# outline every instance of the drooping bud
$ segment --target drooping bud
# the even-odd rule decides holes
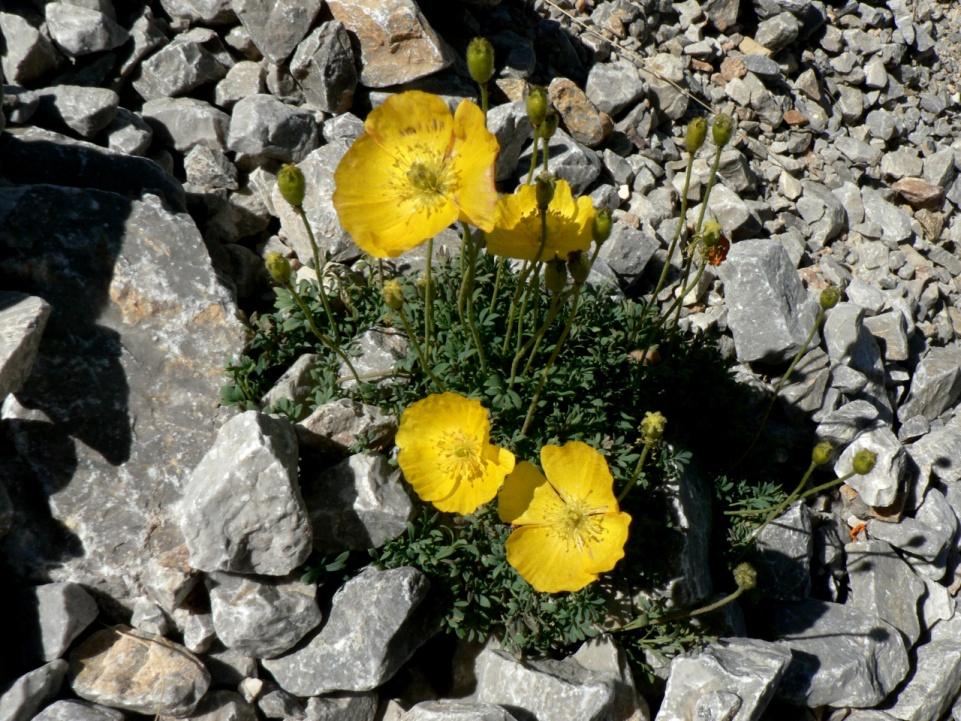
[[[490,42],[484,37],[474,37],[468,45],[466,56],[469,72],[473,80],[480,85],[487,83],[493,75],[494,69],[494,49]]]
[[[277,285],[286,286],[289,284],[292,274],[292,269],[289,260],[279,252],[271,251],[266,254],[265,261],[266,267],[271,277]]]
[[[575,284],[582,285],[588,278],[590,271],[590,264],[586,255],[581,251],[575,251],[570,254],[567,261],[568,271]]]
[[[555,186],[553,178],[549,173],[542,172],[536,177],[535,188],[537,207],[541,212],[545,212],[549,206],[554,194]]]
[[[653,412],[646,412],[640,424],[641,436],[642,442],[646,445],[653,445],[659,442],[663,437],[667,421],[666,417],[658,411]]]
[[[277,184],[283,198],[292,206],[296,208],[302,207],[303,202],[305,195],[305,179],[303,173],[296,165],[290,164],[286,164],[282,166],[277,175]]]
[[[545,285],[549,292],[553,294],[557,294],[563,291],[567,283],[567,270],[565,261],[558,259],[547,262],[545,269]]]
[[[610,236],[612,229],[612,220],[611,211],[607,208],[601,208],[596,211],[593,222],[592,233],[593,240],[599,245],[603,244]]]
[[[854,473],[858,475],[865,475],[871,472],[875,466],[877,458],[876,453],[867,449],[860,449],[854,455],[852,466]]]
[[[822,466],[828,464],[834,456],[834,449],[832,444],[826,441],[822,441],[815,445],[812,451],[812,464],[816,466]]]
[[[835,286],[828,286],[822,290],[819,296],[819,305],[825,311],[834,308],[840,300],[841,296],[840,290]]]
[[[757,584],[757,571],[750,563],[742,562],[733,569],[733,577],[738,588],[744,591],[749,591],[755,588]]]
[[[533,86],[529,89],[526,101],[526,108],[529,121],[534,129],[538,128],[544,122],[548,109],[548,98],[546,89],[540,86]]]
[[[726,114],[718,114],[715,118],[712,127],[712,135],[715,145],[719,147],[725,146],[730,140],[733,134],[734,123],[732,117]]]
[[[713,266],[718,266],[726,259],[730,246],[730,242],[723,234],[721,225],[715,219],[710,219],[704,223],[701,235],[703,246],[705,260]]]
[[[706,247],[712,247],[718,243],[722,234],[722,227],[718,221],[712,218],[705,221],[702,227],[701,237]]]
[[[537,130],[538,135],[542,140],[549,141],[557,129],[559,122],[559,116],[552,108],[549,109],[544,117],[543,121]]]
[[[703,145],[705,141],[707,130],[707,121],[703,116],[699,116],[690,121],[686,128],[685,143],[687,151],[692,155],[696,153]]]
[[[403,306],[404,302],[404,295],[401,283],[396,279],[391,279],[384,282],[382,289],[382,294],[386,305],[391,309],[398,312]]]

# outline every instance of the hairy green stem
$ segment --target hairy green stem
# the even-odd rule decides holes
[[[428,241],[427,246],[427,253],[425,275],[425,286],[424,337],[426,349],[426,354],[428,359],[433,357],[432,349],[433,345],[432,341],[433,337],[433,294],[432,271],[432,263],[434,244],[434,240],[432,236]]]
[[[506,256],[499,256],[497,263],[497,270],[496,270],[494,287],[492,292],[488,309],[488,315],[492,314],[494,310],[498,296],[506,263]]]
[[[652,444],[646,442],[642,448],[641,454],[633,472],[628,482],[618,495],[617,500],[619,504],[634,486],[639,478],[644,464],[649,454]]]
[[[302,206],[294,206],[305,228],[311,246],[314,263],[314,268],[317,278],[318,291],[335,341],[338,339],[338,329],[323,284],[323,276],[325,267],[320,264],[318,247],[310,223]]]
[[[291,294],[304,316],[309,329],[316,338],[341,358],[347,366],[353,375],[358,385],[360,385],[360,379],[350,359],[342,350],[337,343],[320,331],[315,322],[311,311],[292,283],[288,282],[285,287]]]
[[[663,288],[666,281],[672,259],[686,223],[686,214],[688,203],[688,195],[693,168],[694,154],[689,152],[681,203],[680,216],[671,242],[668,251],[666,259],[651,297],[651,304],[656,303],[658,295]],[[644,312],[650,305],[645,302]]]
[[[532,183],[537,164],[538,151],[540,138],[539,138],[536,127],[534,130],[534,138],[532,148],[532,153],[529,171],[526,182],[528,185]]]
[[[423,349],[417,339],[411,324],[402,306],[397,312],[410,341],[413,345],[426,375],[427,375],[437,390],[442,390],[443,387],[434,375]]]
[[[560,309],[560,304],[561,294],[555,294],[552,298],[548,313],[546,319],[522,347],[517,350],[512,362],[510,376],[508,384],[508,390],[512,387],[515,381],[519,364],[528,351],[539,346],[540,341],[547,329],[552,323]],[[532,351],[524,372],[530,367],[530,363],[536,351]]]

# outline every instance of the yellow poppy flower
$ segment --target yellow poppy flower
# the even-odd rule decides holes
[[[341,224],[362,250],[375,257],[394,257],[433,237],[459,218],[486,231],[493,227],[496,217],[497,194],[494,185],[494,165],[498,149],[497,139],[486,129],[484,112],[472,102],[462,101],[453,116],[441,97],[418,90],[393,95],[370,113],[365,123],[365,130],[344,156],[335,172],[335,189],[333,199]]]
[[[483,504],[493,499],[508,473],[513,471],[515,460],[511,451],[489,444],[489,413],[480,403],[451,392],[430,395],[408,406],[402,414],[395,442],[399,449],[398,462],[405,477],[421,499],[431,503],[441,511],[463,514],[470,514]]]
[[[499,496],[498,509],[501,519],[516,526],[506,543],[507,560],[536,591],[546,592],[577,591],[596,580],[600,573],[611,570],[623,556],[631,517],[620,511],[613,489],[613,480],[605,459],[598,451],[579,441],[571,441],[560,447],[548,445],[541,449],[540,457],[546,478],[529,462],[521,462],[508,477]]]
[[[499,215],[497,225],[487,236],[487,248],[490,253],[525,260],[535,260],[541,240],[542,225],[537,203],[535,185],[521,185],[512,195],[502,196],[498,204]],[[571,252],[588,250],[592,239],[592,227],[595,211],[590,197],[582,196],[575,199],[568,183],[561,179],[555,181],[554,193],[547,210],[547,233],[546,242],[539,259],[547,261],[557,258],[566,259]]]

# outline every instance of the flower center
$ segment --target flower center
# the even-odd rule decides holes
[[[581,548],[591,542],[595,542],[600,539],[602,529],[601,518],[604,509],[591,508],[581,499],[570,499],[565,501],[552,520],[552,524],[558,536],[567,544],[573,544]]]
[[[438,452],[443,460],[446,472],[459,483],[463,481],[472,481],[480,477],[483,473],[483,468],[478,440],[462,431],[455,430],[447,433],[439,444]]]
[[[445,176],[444,169],[442,164],[414,161],[407,172],[407,178],[413,188],[422,193],[445,194],[447,183]]]
[[[456,187],[457,176],[444,157],[427,152],[417,153],[416,159],[404,159],[399,161],[401,175],[397,176],[398,185],[397,190],[402,200],[414,202],[417,212],[432,213],[446,202],[446,198],[452,195]]]

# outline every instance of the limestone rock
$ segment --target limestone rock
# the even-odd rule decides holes
[[[845,549],[851,594],[848,605],[866,613],[872,613],[892,625],[904,634],[909,647],[916,643],[921,633],[919,602],[926,592],[924,583],[898,554],[890,544],[882,540],[872,539],[846,544]]]
[[[59,700],[48,706],[39,714],[33,717],[33,721],[124,721],[125,717],[121,711],[90,703],[73,700]]]
[[[61,657],[70,645],[98,615],[97,604],[89,594],[79,585],[72,583],[52,583],[39,586],[15,594],[14,598],[18,601],[19,623],[31,625],[36,622],[38,628],[43,659],[48,662]]]
[[[355,402],[349,399],[344,398],[331,401],[316,408],[311,414],[296,425],[298,438],[301,445],[314,448],[322,451],[327,450],[340,454],[364,439],[368,448],[385,450],[392,441],[397,425],[397,419],[384,413],[376,406]]]
[[[166,714],[182,716],[192,713],[210,685],[210,676],[202,663],[181,645],[121,626],[99,631],[93,634],[71,654],[71,687],[77,695],[89,701],[146,715]]]
[[[212,149],[223,150],[230,122],[230,116],[202,100],[191,98],[159,98],[145,102],[142,109],[142,115],[150,124],[158,138],[180,152],[185,153],[198,146],[204,146]]]
[[[341,22],[330,21],[315,29],[298,45],[290,63],[290,73],[298,82],[308,103],[322,111],[336,114],[345,112],[351,107],[358,80],[355,57],[348,33]]]
[[[107,127],[117,114],[119,98],[115,91],[103,88],[93,88],[70,85],[58,85],[37,90],[37,96],[39,100],[38,118],[51,121],[59,125],[64,126],[84,137],[91,138]]]
[[[953,345],[940,348],[931,348],[921,360],[913,375],[909,395],[907,399],[898,410],[898,418],[903,421],[916,415],[922,415],[929,420],[934,420],[944,411],[954,405],[961,395],[961,346]]]
[[[305,561],[311,550],[311,529],[297,483],[298,458],[296,436],[289,422],[249,411],[237,415],[222,426],[211,448],[196,467],[185,485],[177,513],[190,555],[190,566],[205,571],[225,571],[271,575],[285,575]]]
[[[848,445],[834,464],[835,473],[839,476],[845,475],[851,471],[853,458],[857,451],[864,449],[874,452],[877,456],[876,464],[870,473],[863,475],[854,475],[845,482],[855,489],[866,504],[873,506],[882,507],[890,505],[894,502],[901,487],[901,479],[904,473],[905,457],[903,446],[888,426],[865,431],[856,437],[852,443]]]
[[[319,143],[319,126],[311,113],[294,108],[267,94],[258,94],[244,98],[234,105],[230,120],[228,146],[230,150],[260,159],[271,159],[286,162],[301,162]],[[311,193],[318,192],[312,186]]]
[[[231,6],[250,36],[252,41],[265,57],[275,63],[281,63],[292,53],[297,45],[310,30],[316,17],[322,7],[322,0],[231,0]]]
[[[60,658],[18,677],[0,696],[0,721],[29,721],[40,707],[56,695],[59,691],[68,668],[68,663]]]
[[[134,113],[122,107],[118,107],[113,120],[104,129],[109,149],[125,155],[144,155],[150,146],[153,138],[153,131],[140,114]]]
[[[238,692],[221,689],[216,689],[205,695],[201,702],[193,712],[186,716],[181,715],[177,717],[161,715],[156,721],[175,721],[179,718],[185,718],[191,721],[257,721],[256,709],[249,703]]]
[[[596,152],[578,142],[565,131],[558,129],[549,142],[549,154],[551,171],[558,177],[567,181],[575,195],[583,193],[600,175],[602,164],[600,157]],[[520,167],[525,168],[529,166],[531,158],[530,146],[522,155],[519,160]]]
[[[423,701],[415,705],[404,714],[401,721],[515,721],[516,717],[503,707],[493,704],[469,702],[454,700]]]
[[[495,180],[500,181],[510,178],[518,171],[518,162],[525,144],[531,140],[532,129],[527,118],[525,102],[518,101],[501,104],[490,109],[487,118],[488,129],[496,136],[500,147],[496,163]]]
[[[814,536],[809,511],[803,502],[797,502],[779,516],[772,520],[757,536],[758,564],[758,582],[765,596],[782,600],[799,600],[809,596],[811,584],[810,575]]]
[[[311,697],[306,704],[305,717],[307,721],[376,721],[378,708],[378,696],[377,692],[355,693],[346,693],[342,692]]]
[[[4,38],[5,48],[0,60],[0,68],[7,83],[26,85],[56,68],[61,59],[49,38],[37,27],[32,24],[24,17],[16,13],[0,12],[0,33]]]
[[[184,95],[201,86],[219,80],[225,76],[233,62],[214,31],[204,28],[195,28],[178,36],[174,40],[141,63],[140,77],[133,81],[133,88],[146,100],[174,97]]]
[[[236,22],[236,17],[231,8],[231,0],[160,0],[161,5],[166,13],[176,20],[205,25],[220,25]]]
[[[15,392],[27,381],[37,356],[42,335],[52,308],[41,298],[13,292],[0,292],[0,398],[4,398],[9,393]]]
[[[548,88],[551,103],[555,107],[568,131],[575,140],[591,147],[599,146],[613,131],[613,123],[609,115],[600,112],[576,84],[565,78],[555,78]]]
[[[884,711],[892,717],[906,721],[916,721],[941,719],[961,689],[961,643],[955,640],[933,640],[917,648],[913,671],[905,686],[899,690],[893,704],[885,704]]]
[[[65,54],[72,58],[113,49],[123,44],[128,38],[127,31],[106,15],[94,9],[87,8],[71,2],[51,2],[44,7],[47,28],[54,42]]]

